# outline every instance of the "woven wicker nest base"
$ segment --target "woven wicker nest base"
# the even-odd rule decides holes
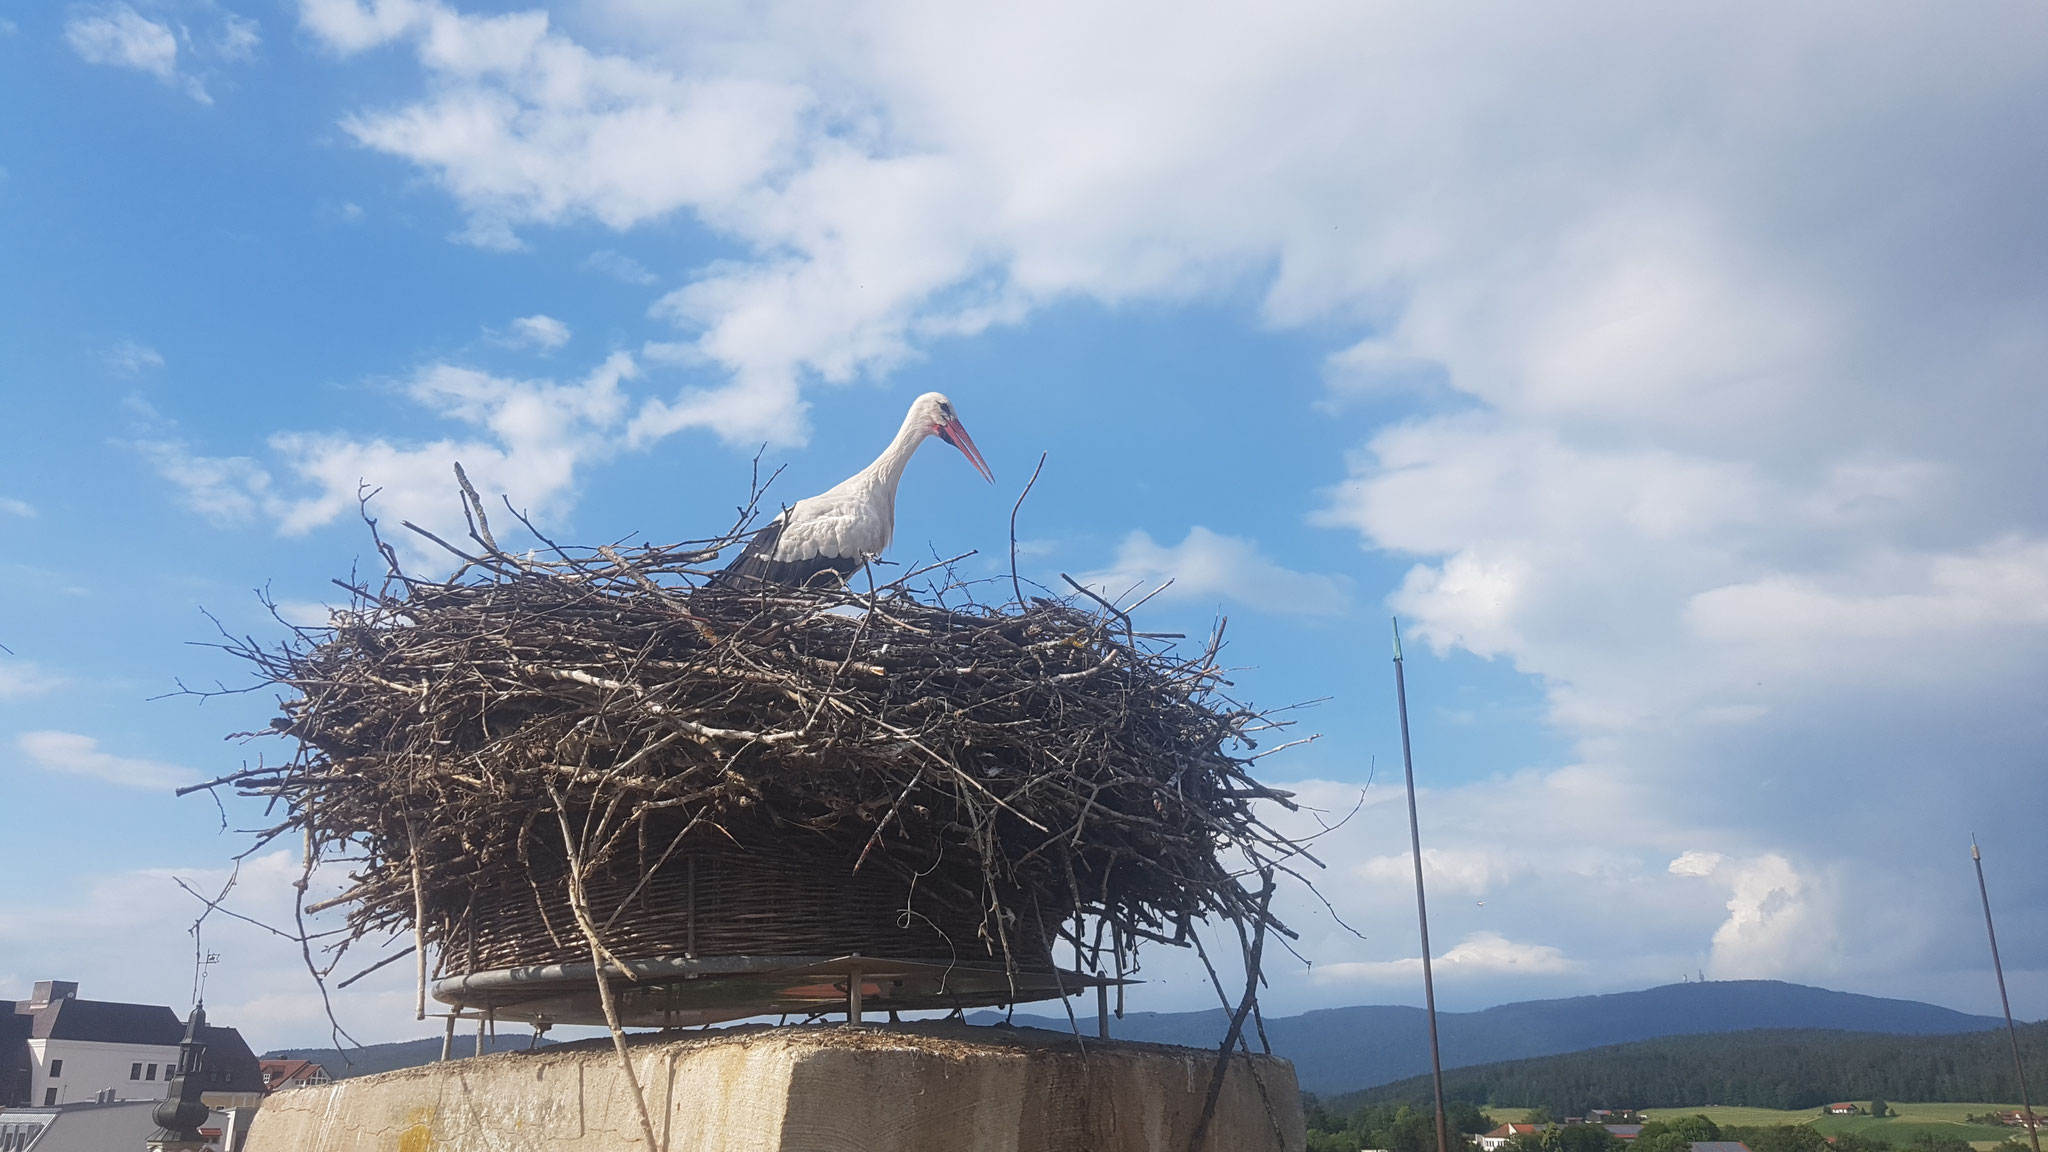
[[[844,1008],[851,1012],[967,1009],[1063,998],[1082,990],[1126,981],[1058,969],[1009,972],[1000,967],[856,955],[840,956],[730,956],[639,960],[605,967],[622,1027],[675,1027],[700,1025],[771,1014],[807,1014]],[[592,964],[567,963],[477,972],[440,979],[431,987],[434,998],[462,1012],[539,1025],[607,1023]]]

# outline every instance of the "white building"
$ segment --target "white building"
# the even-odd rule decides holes
[[[162,1006],[80,1000],[75,982],[39,981],[31,999],[13,1004],[13,1020],[0,1023],[0,1104],[44,1108],[87,1102],[157,1100],[168,1096],[169,1081],[176,1066],[184,1025],[172,1009]],[[265,1091],[258,1062],[234,1028],[208,1026],[202,1034],[207,1046],[199,1073],[205,1078],[204,1101],[217,1108],[255,1107]]]

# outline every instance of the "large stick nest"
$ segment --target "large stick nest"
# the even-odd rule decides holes
[[[441,952],[440,969],[461,965],[450,951],[480,891],[541,886],[605,873],[644,874],[682,844],[810,841],[841,846],[832,866],[892,875],[978,917],[974,940],[952,943],[1011,964],[1042,965],[1060,936],[1130,971],[1139,939],[1185,943],[1194,921],[1219,916],[1244,930],[1273,928],[1270,878],[1300,849],[1260,822],[1256,801],[1289,801],[1248,774],[1258,741],[1281,724],[1227,698],[1218,634],[1192,655],[1132,628],[1128,617],[1094,598],[1017,597],[1002,606],[980,603],[943,568],[876,589],[702,588],[703,567],[731,538],[686,546],[552,550],[544,559],[516,558],[489,545],[445,581],[411,578],[380,540],[390,570],[381,581],[351,584],[353,605],[280,647],[239,640],[228,646],[288,693],[273,729],[299,742],[296,758],[232,778],[244,793],[282,802],[285,820],[262,835],[304,837],[310,857],[349,861],[346,941],[402,932]],[[617,889],[576,916],[618,955],[631,941],[634,915]]]

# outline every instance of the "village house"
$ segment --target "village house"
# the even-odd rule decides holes
[[[1829,1104],[1826,1110],[1828,1115],[1854,1115],[1860,1111],[1857,1104],[1844,1102]]]
[[[1496,1152],[1515,1136],[1537,1132],[1544,1126],[1530,1123],[1510,1123],[1503,1124],[1484,1134],[1474,1137],[1473,1141],[1484,1152]]]
[[[322,1065],[316,1062],[300,1059],[263,1059],[260,1064],[266,1092],[273,1092],[289,1088],[324,1085],[331,1082],[331,1077]]]

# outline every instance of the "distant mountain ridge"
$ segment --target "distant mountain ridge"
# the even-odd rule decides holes
[[[439,1036],[416,1040],[384,1043],[346,1049],[326,1048],[291,1048],[266,1052],[262,1059],[303,1059],[319,1063],[333,1077],[337,1079],[419,1066],[439,1060],[443,1042]],[[505,1035],[485,1037],[485,1052],[490,1053],[525,1049],[534,1043],[532,1036],[508,1031]],[[473,1034],[455,1036],[451,1054],[457,1058],[476,1055],[477,1037]],[[555,1042],[542,1039],[539,1044],[546,1046]]]
[[[1542,1106],[1559,1116],[1582,1114],[1590,1107],[1661,1108],[1711,1104],[1791,1110],[1816,1109],[1831,1101],[1883,1099],[1923,1102],[1970,1102],[2016,1100],[2021,1096],[2007,1038],[2001,1030],[1936,1035],[1810,1030],[1766,1030],[1679,1035],[1560,1054],[1447,1070],[1444,1079],[1445,1098],[1492,1106]],[[1424,1101],[1433,1093],[1427,1074],[1331,1098],[1327,1106],[1339,1113],[1367,1104]],[[2029,1066],[2040,1067],[2048,1058],[2048,1022],[2022,1025],[2015,1036]]]
[[[1446,1069],[1564,1053],[1661,1037],[1772,1029],[1805,1029],[1913,1035],[1977,1032],[2003,1026],[1998,1018],[1972,1015],[1920,1002],[1880,998],[1774,981],[1712,981],[1663,986],[1640,991],[1512,1003],[1473,1012],[1438,1014]],[[1426,1017],[1421,1008],[1381,1005],[1324,1009],[1264,1021],[1275,1052],[1293,1061],[1303,1089],[1323,1095],[1354,1092],[1428,1072]],[[294,1048],[265,1055],[318,1060],[335,1076],[358,1075],[427,1063],[438,1057],[442,1041],[437,1037],[347,1050]],[[1227,1030],[1227,1017],[1219,1010],[1181,1013],[1133,1013],[1111,1024],[1114,1038],[1213,1048]],[[1068,1032],[1066,1017],[1016,1014],[1016,1025]],[[492,1039],[490,1051],[526,1047],[529,1037],[508,1035]],[[474,1036],[456,1038],[456,1055],[473,1053]],[[985,1025],[1003,1019],[1000,1013],[977,1012],[969,1020]],[[1080,1019],[1082,1035],[1096,1035],[1093,1016]]]
[[[1972,1032],[2002,1027],[2002,1021],[1920,1002],[1874,997],[1776,981],[1687,982],[1632,992],[1511,1003],[1473,1012],[1437,1014],[1445,1068],[1543,1056],[1660,1037],[1770,1029],[1805,1029],[1918,1035]],[[1429,1071],[1426,1017],[1421,1008],[1382,1005],[1324,1009],[1264,1022],[1275,1052],[1293,1061],[1303,1089],[1321,1094],[1357,1091]],[[1204,1047],[1220,1044],[1228,1019],[1219,1009],[1193,1013],[1134,1013],[1111,1025],[1116,1038]],[[1017,1024],[1066,1031],[1065,1017],[1016,1015]],[[1095,1035],[1093,1016],[1082,1019],[1082,1034]],[[978,1022],[1001,1018],[995,1013],[977,1013]]]

